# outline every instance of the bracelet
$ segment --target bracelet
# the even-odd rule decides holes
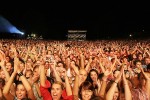
[[[24,74],[21,72],[17,74],[19,75],[18,76],[20,77]]]

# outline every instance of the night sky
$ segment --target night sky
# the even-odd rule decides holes
[[[62,2],[55,2],[57,3],[31,4],[17,5],[1,7],[0,11],[0,15],[7,19],[8,21],[19,29],[29,34],[30,33],[35,33],[42,34],[44,37],[56,39],[64,39],[67,33],[67,30],[72,29],[87,30],[87,38],[92,39],[98,39],[102,37],[110,38],[113,37],[120,37],[127,36],[130,34],[146,36],[150,36],[149,34],[150,30],[150,8],[148,5],[144,4],[131,4],[119,3],[121,4],[115,3],[90,3],[90,1],[87,5],[86,3],[74,2],[66,3],[62,4]]]

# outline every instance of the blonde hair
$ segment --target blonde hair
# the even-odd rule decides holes
[[[62,90],[65,88],[63,83],[59,81],[57,81],[55,82],[51,85],[56,84],[60,85]]]

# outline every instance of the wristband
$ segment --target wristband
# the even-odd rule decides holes
[[[17,74],[19,75],[18,76],[20,77],[24,74],[21,72]]]

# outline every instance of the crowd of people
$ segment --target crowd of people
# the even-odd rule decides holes
[[[150,40],[109,40],[87,41],[63,41],[41,40],[9,40],[0,40],[0,100],[150,100]]]

